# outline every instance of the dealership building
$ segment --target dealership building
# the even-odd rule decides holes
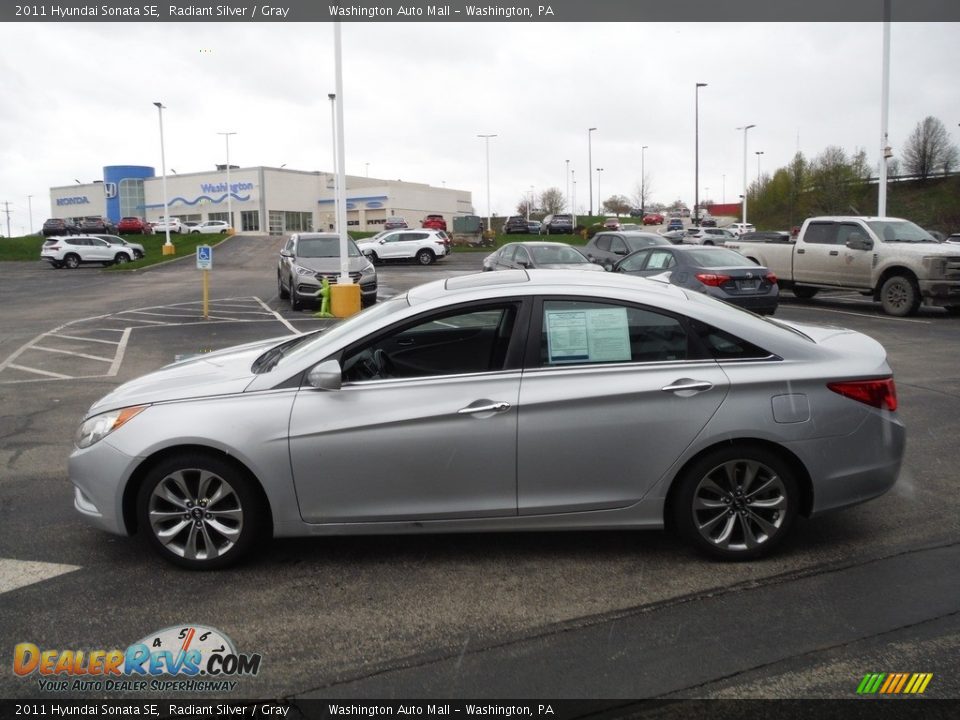
[[[239,232],[279,234],[301,231],[319,231],[333,229],[335,222],[335,174],[327,172],[311,172],[269,167],[230,167],[228,188],[226,166],[212,172],[168,175],[166,182],[169,215],[184,221],[225,220]],[[474,214],[471,192],[424,184],[347,175],[346,180],[347,227],[358,230],[380,230],[388,217],[401,216],[412,227],[418,227],[426,214],[442,214],[451,228],[454,217]],[[50,188],[51,218],[103,216],[116,223],[121,217],[136,216],[154,222],[164,215],[163,181],[151,166],[115,165],[103,167],[103,181]]]

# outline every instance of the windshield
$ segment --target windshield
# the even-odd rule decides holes
[[[574,249],[566,246],[559,246],[555,247],[532,247],[531,250],[534,261],[537,265],[586,263],[587,259],[580,253]]]
[[[884,242],[934,243],[937,241],[925,230],[913,223],[905,220],[889,221],[878,221],[867,221],[868,227]]]
[[[298,241],[297,250],[297,256],[303,258],[335,258],[340,257],[340,239],[337,237],[326,237],[322,238],[302,238]],[[348,241],[348,257],[356,257],[360,255],[359,251],[352,241]]]
[[[405,293],[386,301],[378,303],[320,332],[300,336],[292,340],[287,340],[261,355],[254,364],[252,371],[262,373],[271,370],[277,365],[313,352],[317,344],[337,341],[340,337],[366,325],[378,324],[382,319],[409,307]]]

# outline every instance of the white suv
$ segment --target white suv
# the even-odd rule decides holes
[[[46,241],[41,250],[41,259],[46,260],[55,268],[65,267],[74,269],[83,263],[100,263],[104,265],[121,264],[133,261],[135,253],[132,248],[120,245],[114,245],[98,237],[81,235],[52,238]]]
[[[229,232],[232,229],[226,221],[216,220],[209,220],[200,223],[195,226],[189,228],[189,234],[220,234]]]
[[[756,230],[755,225],[748,223],[733,223],[726,227],[727,229],[738,237],[748,232],[755,232]]]
[[[682,244],[723,245],[726,241],[735,240],[739,237],[726,228],[721,228],[705,227],[707,228],[694,229],[694,232],[688,232],[682,239]]]
[[[179,234],[189,229],[176,217],[167,219],[162,217],[152,225],[154,233],[165,233],[169,227],[169,232]]]
[[[450,240],[444,231],[431,229],[400,229],[384,231],[370,238],[356,242],[358,248],[374,262],[393,260],[406,260],[413,259],[421,265],[428,265],[447,255],[449,251]]]

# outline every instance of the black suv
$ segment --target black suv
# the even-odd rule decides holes
[[[79,228],[82,233],[89,234],[94,234],[98,233],[107,234],[114,234],[116,231],[116,227],[111,221],[99,216],[84,217],[80,221]]]
[[[572,234],[574,229],[572,215],[568,214],[552,214],[546,216],[541,227],[541,234]]]
[[[42,228],[42,233],[44,237],[61,236],[75,234],[79,234],[79,228],[74,222],[68,219],[52,218],[45,221]]]
[[[502,234],[521,233],[526,234],[530,232],[525,217],[521,216],[509,216],[506,220],[503,226]]]

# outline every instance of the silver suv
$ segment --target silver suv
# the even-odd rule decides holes
[[[382,232],[366,240],[361,240],[358,244],[360,251],[374,262],[390,260],[413,260],[422,265],[429,265],[448,254],[450,240],[444,231],[431,229],[403,229]]]
[[[281,299],[289,299],[292,310],[300,310],[306,301],[317,302],[317,294],[325,277],[331,285],[338,282],[340,271],[340,237],[333,233],[298,233],[291,236],[280,253],[277,269],[278,292]],[[371,262],[362,255],[352,239],[348,239],[348,270],[350,278],[360,286],[362,307],[366,307],[375,303],[377,299],[377,273]]]
[[[85,263],[99,263],[105,266],[130,262],[135,259],[135,252],[131,247],[120,245],[114,245],[98,237],[86,235],[62,236],[46,240],[41,250],[41,259],[46,260],[55,268],[65,267],[74,269]]]

